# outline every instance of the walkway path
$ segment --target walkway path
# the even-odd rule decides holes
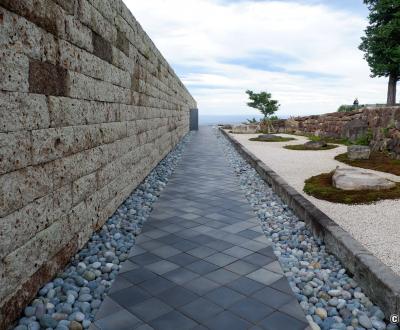
[[[263,233],[258,220],[242,192],[235,176],[218,145],[217,139],[210,128],[201,128],[192,138],[179,165],[157,202],[127,261],[96,316],[94,329],[109,330],[142,329],[178,330],[189,329],[250,329],[287,330],[305,329],[307,325],[305,317],[284,276],[270,244]]]

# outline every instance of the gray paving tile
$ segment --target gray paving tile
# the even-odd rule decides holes
[[[263,329],[274,330],[290,329],[291,330],[304,330],[307,326],[307,324],[296,319],[284,313],[277,311],[263,319],[259,324]]]
[[[194,328],[197,324],[196,322],[190,319],[177,311],[173,311],[162,316],[150,322],[150,324],[154,329],[167,330],[175,330],[180,329],[185,330]]]
[[[161,260],[163,259],[149,252],[146,252],[146,253],[138,255],[136,255],[130,258],[129,260],[136,264],[141,265],[145,265],[150,264]]]
[[[246,297],[245,296],[227,287],[220,287],[216,289],[211,291],[205,295],[206,298],[210,300],[219,305],[225,309],[230,306],[239,301]]]
[[[251,324],[247,321],[240,318],[234,314],[228,311],[224,311],[205,323],[206,327],[207,327],[212,330],[219,330],[223,329],[236,330],[241,330],[250,328]],[[280,330],[285,329],[291,329],[289,328],[283,328]]]
[[[164,277],[173,282],[179,285],[181,285],[198,277],[200,275],[188,269],[183,268],[179,268],[174,270],[173,270],[162,275]]]
[[[164,259],[171,257],[180,253],[181,253],[181,251],[171,246],[162,246],[158,248],[153,250],[152,253]]]
[[[253,253],[243,258],[243,260],[248,262],[262,267],[268,264],[273,261],[274,261],[274,259],[270,257],[268,257],[258,253]]]
[[[137,324],[141,322],[139,319],[129,312],[127,310],[123,309],[106,317],[96,320],[95,324],[99,329],[104,330],[113,330],[117,329],[124,330],[130,330]]]
[[[216,265],[220,267],[223,267],[237,260],[237,258],[227,255],[223,253],[217,253],[205,258],[205,261],[207,261]]]
[[[128,272],[121,274],[121,278],[122,277],[128,281],[133,284],[138,284],[145,281],[153,278],[157,276],[157,275],[150,271],[143,268],[139,268]]]
[[[181,253],[179,254],[178,254],[168,258],[167,260],[181,266],[185,266],[187,265],[195,262],[201,260],[201,259],[185,253]]]
[[[253,254],[253,251],[249,250],[239,246],[234,246],[222,252],[226,254],[237,258],[242,258],[247,256]]]
[[[195,279],[184,284],[185,288],[186,288],[194,292],[199,295],[203,295],[212,290],[220,286],[222,286],[221,285],[211,280],[204,277],[200,277]]]
[[[199,260],[195,262],[188,265],[186,265],[186,268],[200,275],[203,275],[209,273],[218,269],[220,267],[204,260]]]
[[[191,250],[185,252],[193,256],[200,258],[205,258],[211,255],[216,253],[218,251],[215,251],[215,250],[205,246],[201,246]]]
[[[151,298],[141,303],[135,305],[129,308],[128,310],[143,321],[148,322],[157,318],[167,313],[171,312],[174,309],[157,298]]]
[[[226,286],[231,288],[245,295],[250,295],[266,287],[262,284],[249,278],[245,277],[241,277],[227,284]]]
[[[232,272],[225,269],[219,269],[215,271],[207,274],[204,276],[211,280],[217,283],[224,285],[240,277],[240,276]]]
[[[99,319],[106,317],[119,311],[123,309],[123,307],[116,302],[108,296],[107,296],[102,303],[99,310],[96,315],[96,318]]]
[[[162,292],[161,294],[157,295],[157,299],[158,298],[167,304],[171,305],[175,308],[189,303],[198,298],[198,295],[191,290],[182,286],[176,286]],[[196,281],[195,279],[194,281],[190,281],[189,283]]]
[[[139,284],[140,287],[148,292],[152,295],[157,295],[166,290],[175,286],[176,284],[173,282],[161,276],[157,276],[153,278],[143,282]]]
[[[173,270],[179,268],[180,266],[169,261],[165,260],[162,260],[145,266],[145,268],[146,268],[156,274],[161,275],[168,272]]]
[[[277,309],[288,303],[294,299],[293,296],[287,294],[269,287],[267,287],[253,294],[253,297],[258,300],[271,307]]]
[[[252,298],[246,297],[229,307],[229,310],[233,313],[246,320],[253,323],[257,323],[271,314],[275,311],[273,308],[267,306],[259,301]]]
[[[135,286],[125,288],[119,291],[113,292],[115,293],[110,294],[110,298],[112,299],[120,305],[125,308],[129,308],[129,307],[141,302],[142,302],[150,297],[149,293],[139,287]]]
[[[204,323],[212,317],[222,312],[225,309],[217,305],[209,300],[203,298],[199,298],[186,305],[182,306],[179,310],[186,315],[191,318],[200,323]]]
[[[275,273],[265,269],[262,268],[246,275],[249,278],[259,282],[268,286],[269,285],[275,282],[280,279],[283,275]]]
[[[305,315],[302,309],[297,301],[297,299],[293,298],[290,302],[284,305],[279,308],[279,311],[283,312],[301,321],[304,321]]]
[[[258,269],[258,266],[251,264],[241,260],[238,260],[234,262],[225,266],[224,269],[226,269],[235,273],[239,275],[246,275],[250,273],[256,271],[254,270]]]

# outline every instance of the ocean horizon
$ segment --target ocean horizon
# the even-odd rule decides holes
[[[258,120],[264,117],[261,115],[203,115],[199,114],[199,125],[207,125],[228,124],[239,124],[245,122],[249,119],[251,119],[255,118]],[[277,116],[280,118],[284,119],[287,117],[283,116]]]

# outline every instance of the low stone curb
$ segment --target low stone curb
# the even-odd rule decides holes
[[[349,273],[351,273],[360,286],[373,302],[377,304],[383,311],[388,319],[393,314],[398,314],[400,311],[400,277],[373,255],[349,234],[337,224],[333,220],[300,194],[276,173],[246,148],[234,137],[228,134],[224,129],[219,130],[225,135],[235,148],[256,170],[260,175],[272,188],[287,205],[294,211],[297,216],[307,224],[312,231],[314,236],[324,241],[327,250],[336,256],[342,263]]]

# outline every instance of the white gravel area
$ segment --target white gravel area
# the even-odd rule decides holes
[[[338,204],[320,200],[303,193],[304,181],[310,177],[318,174],[330,172],[338,166],[345,167],[349,166],[333,159],[336,155],[346,152],[347,147],[343,146],[334,149],[321,151],[301,151],[284,149],[283,146],[290,144],[300,144],[309,140],[305,137],[295,136],[296,140],[287,142],[263,142],[249,141],[250,138],[258,136],[258,134],[232,134],[236,139],[284,179],[300,193],[317,206],[362,244],[387,265],[400,275],[400,200],[388,200],[366,205],[350,205]],[[363,169],[365,171],[374,173],[400,183],[400,177],[386,173]],[[290,135],[278,134],[282,136],[294,137]]]

